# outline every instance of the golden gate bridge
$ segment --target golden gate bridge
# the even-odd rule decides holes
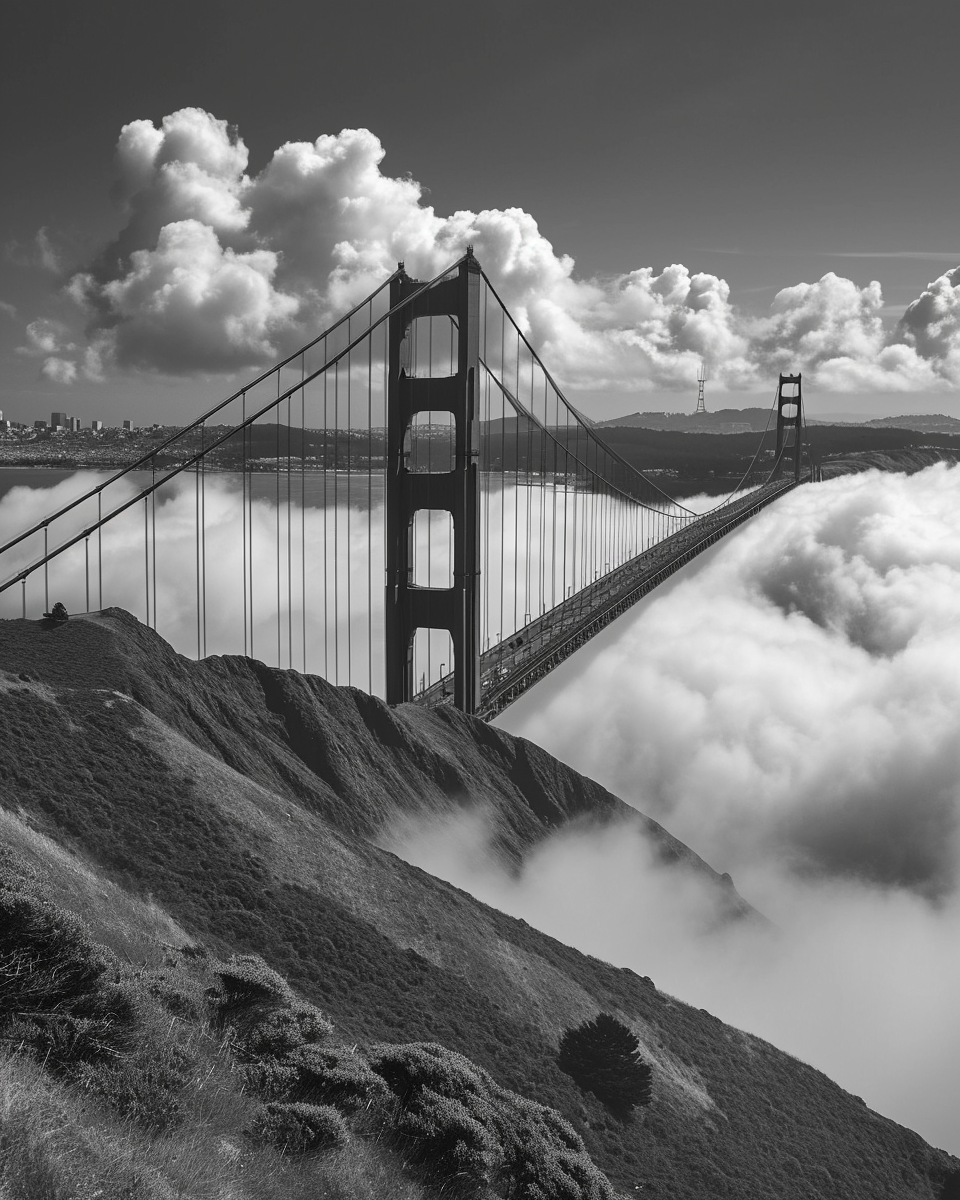
[[[801,376],[780,375],[768,425],[748,470],[730,495],[703,514],[683,506],[609,447],[569,403],[470,249],[460,260],[429,282],[410,279],[401,264],[377,289],[317,337],[154,446],[129,466],[103,477],[0,545],[0,617],[42,618],[55,599],[76,615],[123,604],[185,654],[246,654],[364,689],[393,703],[449,704],[490,719],[681,566],[812,474],[804,462]],[[774,460],[762,452],[769,436]]]

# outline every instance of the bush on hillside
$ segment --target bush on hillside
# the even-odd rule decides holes
[[[639,1043],[629,1028],[607,1013],[600,1013],[597,1017],[565,1032],[561,1039],[557,1061],[560,1069],[571,1076],[581,1088],[594,1094],[614,1112],[625,1115],[635,1106],[649,1104],[651,1097],[651,1068],[640,1058]]]
[[[59,1010],[86,1013],[98,992],[100,983],[110,963],[106,955],[89,940],[80,921],[39,894],[30,894],[0,880],[0,1021],[26,1016],[44,1016]]]
[[[231,1047],[238,1056],[248,1061],[270,1058],[281,1059],[295,1049],[321,1041],[331,1033],[333,1026],[318,1008],[297,998],[285,980],[257,955],[234,956],[227,964],[219,964],[213,972],[219,983],[208,995],[214,1006],[214,1024],[222,1031],[230,1030]]]
[[[345,1046],[322,1047],[315,1045],[306,1045],[293,1052],[285,1060],[296,1072],[295,1090],[297,1099],[333,1105],[342,1112],[353,1114],[373,1106],[385,1099],[389,1092],[385,1082],[357,1052]]]
[[[506,1196],[518,1200],[613,1200],[612,1187],[590,1158],[579,1136],[558,1113],[498,1086],[488,1073],[461,1055],[433,1043],[373,1046],[370,1051],[371,1067],[380,1074],[399,1101],[395,1129],[409,1158],[427,1166],[437,1181],[471,1181],[493,1185]]]
[[[8,881],[0,881],[0,1034],[9,1043],[19,1043],[31,1049],[53,1069],[71,1072],[81,1063],[94,1064],[113,1059],[130,1043],[137,1020],[137,1005],[132,984],[122,979],[107,953],[90,940],[81,922],[32,888],[22,890]]]
[[[441,1095],[429,1088],[422,1088],[415,1099],[402,1110],[394,1128],[405,1140],[407,1153],[411,1160],[429,1168],[430,1173],[443,1180],[458,1179],[488,1183],[502,1158],[501,1144],[496,1132],[489,1105],[473,1097],[463,1100]]]
[[[256,1011],[292,1001],[293,993],[285,979],[269,967],[262,958],[256,955],[233,955],[226,964],[217,964],[212,970],[219,984],[212,997],[222,1020],[233,1023],[236,1017],[244,1017],[252,1011]]]
[[[203,984],[196,974],[181,969],[170,963],[142,973],[144,989],[170,1014],[187,1021],[200,1022],[207,1014],[207,1000]]]
[[[110,1103],[119,1113],[150,1129],[169,1129],[183,1117],[182,1092],[194,1073],[195,1060],[169,1036],[169,1023],[145,978],[135,977],[90,940],[81,921],[49,901],[30,883],[21,890],[9,882],[0,882],[0,1034],[8,1043],[29,1049],[45,1065]]]
[[[349,1131],[343,1116],[330,1106],[296,1103],[267,1103],[259,1115],[253,1129],[253,1134],[290,1154],[302,1154],[341,1147],[349,1141]]]
[[[143,1128],[157,1132],[165,1132],[180,1125],[185,1116],[184,1091],[196,1072],[196,1059],[181,1046],[154,1033],[144,1037],[132,1051],[95,1067],[85,1064],[77,1071],[77,1082],[89,1092],[108,1102],[120,1115],[134,1121]]]

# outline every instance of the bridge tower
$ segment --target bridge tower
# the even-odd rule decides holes
[[[793,465],[795,482],[799,483],[800,477],[802,437],[802,412],[801,373],[794,375],[779,374],[777,401],[777,433],[775,462],[779,464],[777,474],[782,473],[783,467],[781,456],[784,452],[793,451]],[[795,408],[793,415],[784,415],[784,408]],[[789,440],[791,429],[794,436]]]
[[[480,492],[478,399],[480,267],[470,248],[456,274],[425,290],[389,318],[388,340],[386,503],[386,699],[391,705],[411,700],[415,690],[414,639],[417,629],[447,629],[453,642],[453,694],[456,707],[473,714],[479,702],[480,618]],[[418,510],[448,510],[453,520],[453,587],[438,588],[414,584],[414,517]],[[416,320],[448,315],[456,327],[457,369],[454,375],[418,377],[411,373],[412,326]],[[411,425],[417,413],[450,412],[454,419],[453,470],[424,472],[409,470]],[[421,282],[409,278],[401,268],[391,284],[391,310],[424,287]]]
[[[705,367],[702,362],[698,374],[698,397],[695,415],[706,414],[704,394],[704,387],[707,377]]]

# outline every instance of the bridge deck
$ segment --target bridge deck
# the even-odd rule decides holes
[[[792,479],[769,484],[718,510],[714,510],[595,582],[481,655],[481,701],[476,715],[491,720],[549,672],[686,563],[796,485]],[[453,703],[451,677],[446,677],[419,695],[414,702],[434,706]]]

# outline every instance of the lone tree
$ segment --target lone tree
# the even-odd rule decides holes
[[[634,1107],[649,1104],[651,1099],[651,1068],[640,1058],[638,1041],[629,1028],[609,1014],[600,1013],[597,1017],[565,1031],[561,1039],[557,1061],[560,1069],[571,1076],[582,1089],[593,1093],[614,1112],[625,1115]]]

